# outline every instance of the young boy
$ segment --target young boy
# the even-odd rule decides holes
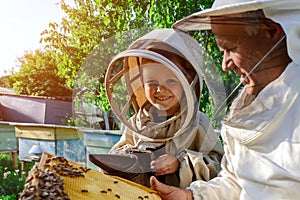
[[[187,187],[193,180],[208,180],[216,176],[219,171],[219,166],[223,153],[223,149],[216,134],[211,127],[210,119],[198,109],[202,83],[202,75],[197,66],[202,64],[200,47],[196,40],[187,34],[169,29],[159,29],[151,32],[136,41],[125,51],[116,56],[109,66],[106,77],[106,87],[109,100],[113,110],[124,125],[122,138],[111,149],[110,154],[137,155],[140,163],[148,170],[132,180],[144,185],[149,186],[149,177],[153,174],[165,183],[183,188]],[[149,155],[148,159],[140,154]],[[123,88],[126,83],[126,89]]]

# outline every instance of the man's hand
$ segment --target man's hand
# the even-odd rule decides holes
[[[162,175],[175,173],[179,168],[180,166],[180,164],[177,158],[173,156],[168,154],[164,154],[155,160],[150,163],[151,170],[154,172],[156,176],[160,176]]]
[[[159,194],[163,200],[179,200],[177,199],[184,200],[193,200],[192,193],[190,190],[184,190],[177,187],[167,185],[160,182],[153,176],[150,179],[150,184],[152,189],[158,191],[159,193]]]

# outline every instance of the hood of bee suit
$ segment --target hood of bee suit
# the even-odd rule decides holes
[[[117,117],[121,120],[123,124],[139,134],[140,131],[130,125],[130,118],[142,107],[146,104],[147,100],[145,95],[143,83],[141,77],[141,68],[143,59],[151,60],[162,64],[172,71],[177,78],[181,82],[186,100],[186,117],[182,127],[184,129],[189,126],[189,122],[193,117],[199,105],[199,100],[202,87],[202,72],[200,67],[203,63],[200,45],[195,39],[186,33],[170,29],[156,29],[133,42],[128,49],[115,56],[108,67],[105,79],[106,90],[109,101],[112,108]],[[179,58],[187,62],[182,66],[177,63],[173,59],[169,57],[170,54],[175,55],[176,59]]]
[[[276,22],[280,24],[284,30],[286,34],[288,53],[290,57],[296,64],[300,65],[300,9],[300,5],[299,0],[284,0],[286,1],[278,0],[215,0],[211,8],[201,11],[192,14],[174,23],[173,28],[180,30],[186,31],[193,30],[206,30],[210,29],[211,22],[210,19],[211,16],[219,16],[249,11],[254,11],[260,9],[262,9],[266,17],[271,19]]]

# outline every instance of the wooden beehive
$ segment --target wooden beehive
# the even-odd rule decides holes
[[[28,157],[32,156],[29,152],[30,148],[34,145],[39,146],[42,152],[47,152],[54,155],[58,156],[62,156],[69,160],[79,163],[86,163],[86,151],[85,147],[83,143],[83,134],[75,127],[56,125],[43,124],[25,123],[16,123],[15,126],[16,137],[18,138],[19,148],[19,159],[23,161],[24,160],[26,161]]]

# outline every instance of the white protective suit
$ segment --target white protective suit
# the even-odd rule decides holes
[[[252,199],[256,200],[283,199],[299,199],[300,179],[300,101],[300,81],[299,77],[300,73],[300,2],[297,0],[288,0],[284,1],[274,0],[268,0],[252,1],[242,0],[220,1],[216,0],[212,8],[189,16],[174,25],[175,28],[184,30],[201,29],[201,24],[197,24],[197,20],[213,15],[219,15],[242,12],[252,10],[262,9],[267,17],[280,24],[283,28],[286,34],[287,39],[288,53],[292,61],[287,67],[280,77],[275,80],[265,87],[253,101],[247,106],[241,109],[237,109],[242,107],[246,97],[246,89],[242,91],[232,104],[231,111],[223,125],[221,132],[224,143],[225,154],[222,161],[222,169],[218,177],[213,179],[208,182],[197,181],[192,183],[189,188],[193,191],[193,196],[195,200],[202,199]],[[218,8],[217,4],[227,4],[227,6],[222,6]]]

